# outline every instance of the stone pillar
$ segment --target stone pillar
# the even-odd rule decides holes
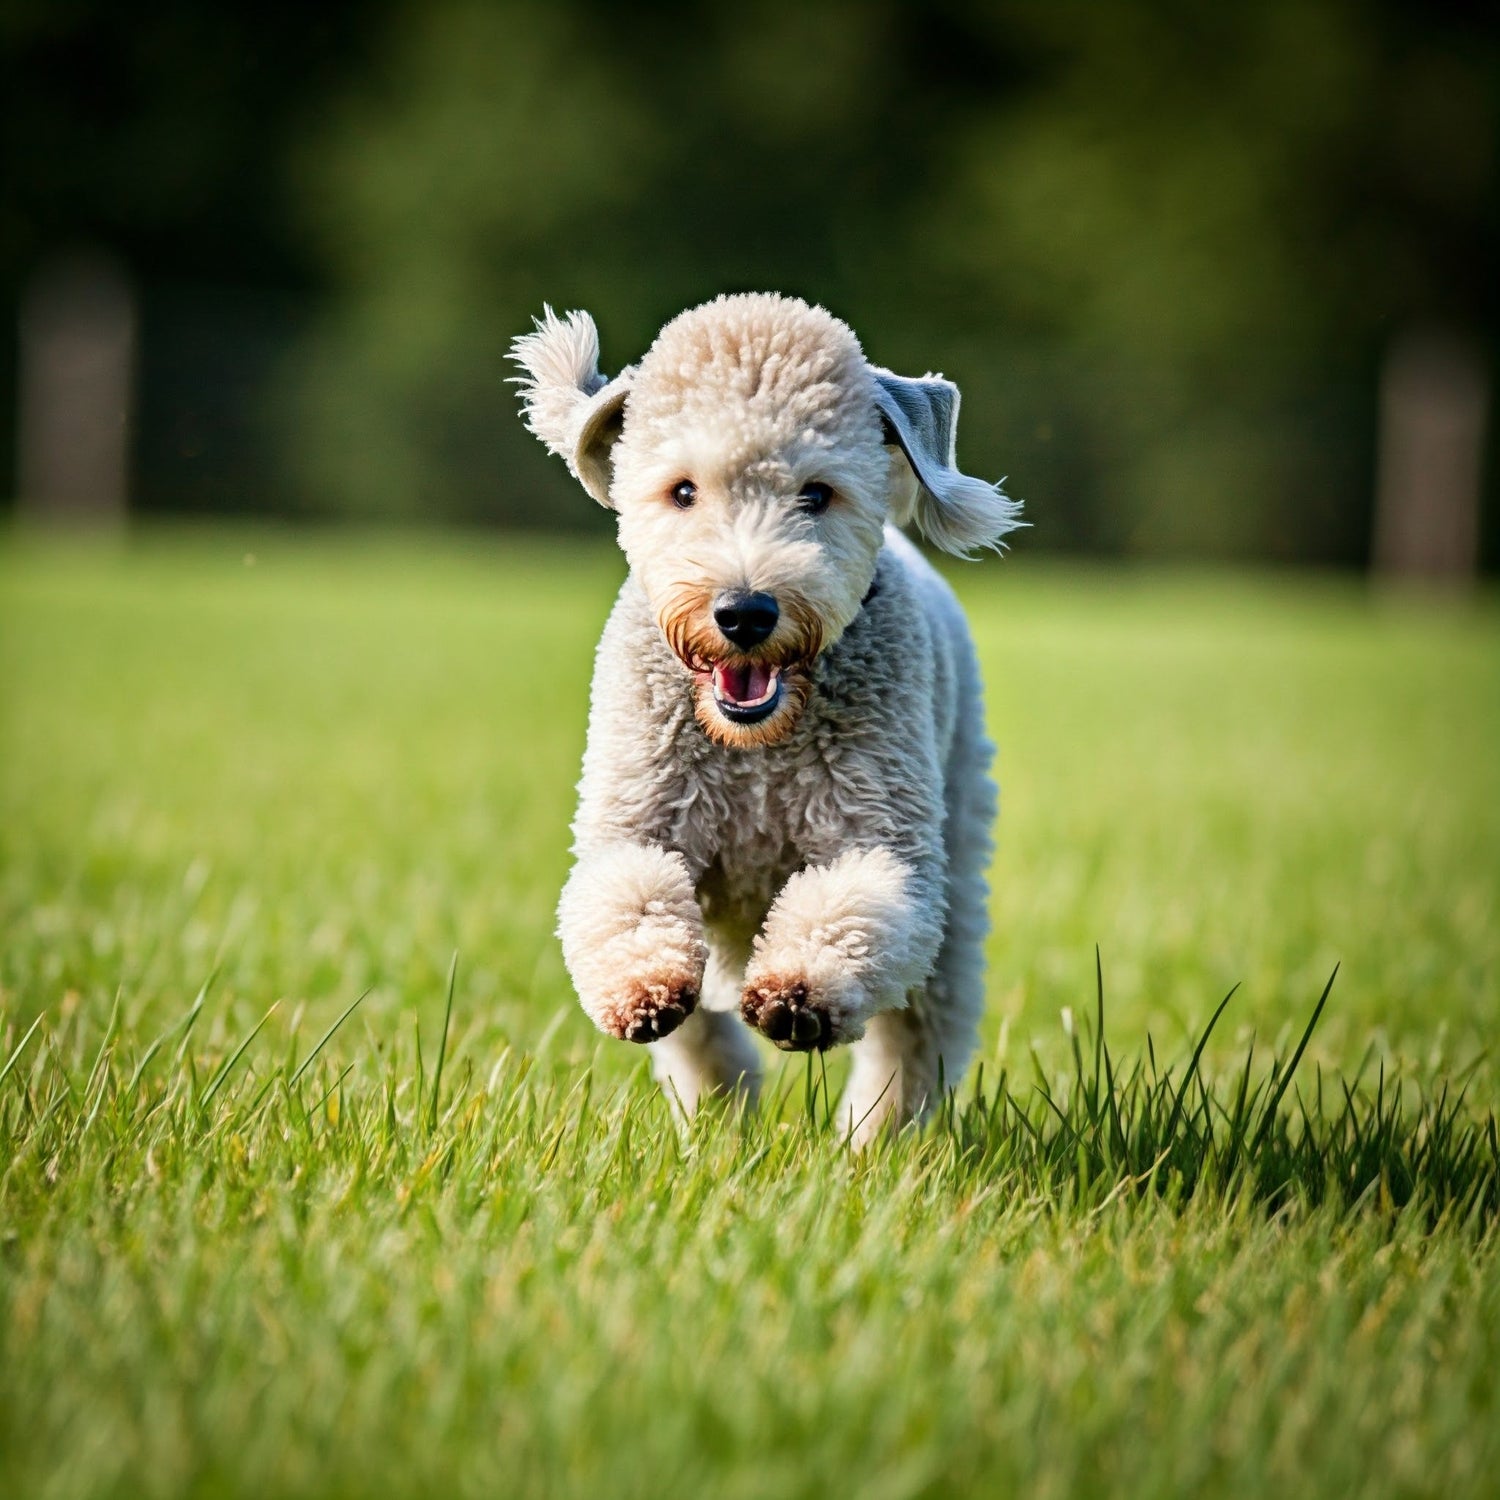
[[[1371,562],[1377,574],[1454,585],[1471,584],[1477,573],[1488,385],[1487,371],[1481,352],[1464,339],[1435,330],[1411,331],[1397,339],[1387,355],[1382,379],[1375,524]]]
[[[122,523],[128,507],[130,440],[136,340],[136,314],[132,288],[119,265],[104,256],[82,255],[53,262],[35,276],[22,297],[19,332],[18,505],[21,514],[40,520],[93,525]]]

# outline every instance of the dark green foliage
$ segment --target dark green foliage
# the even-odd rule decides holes
[[[78,241],[116,251],[144,286],[139,498],[145,507],[483,519],[544,528],[583,528],[601,519],[519,428],[504,351],[546,300],[598,314],[610,369],[637,357],[665,317],[718,291],[775,288],[822,301],[850,320],[881,364],[949,373],[966,390],[965,461],[1031,502],[1029,545],[1138,553],[1362,560],[1368,544],[1379,364],[1393,337],[1433,323],[1494,343],[1497,26],[1479,9],[1301,0],[1203,8],[1166,0],[939,3],[618,7],[586,0],[385,0],[372,6],[154,5],[143,12],[80,0],[8,7],[0,32],[0,288],[11,301],[35,266]]]

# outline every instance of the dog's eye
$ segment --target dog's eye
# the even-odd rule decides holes
[[[690,480],[684,480],[677,483],[670,492],[672,501],[677,508],[686,510],[691,507],[696,499],[697,493],[695,485]]]
[[[810,482],[803,487],[798,496],[799,503],[803,510],[814,515],[822,514],[828,507],[834,494],[830,486],[821,482]]]

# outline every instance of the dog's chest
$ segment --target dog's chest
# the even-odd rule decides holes
[[[668,748],[652,769],[661,784],[658,805],[669,812],[657,837],[683,854],[694,877],[704,916],[712,923],[757,928],[782,884],[801,868],[836,857],[846,845],[888,833],[887,768],[873,746],[893,708],[882,691],[867,691],[854,702],[829,677],[826,661],[824,679],[789,741],[769,749],[738,750],[710,744],[688,711],[680,714]]]
[[[673,841],[682,850],[696,876],[699,898],[709,922],[757,925],[783,882],[806,862],[794,833],[806,824],[809,768],[786,762],[788,758],[755,752],[717,753],[694,766],[684,779],[684,814]]]

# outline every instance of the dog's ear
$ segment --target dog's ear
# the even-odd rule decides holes
[[[561,457],[589,494],[602,505],[610,505],[611,451],[623,427],[625,402],[634,372],[631,366],[609,381],[598,370],[599,345],[596,325],[587,312],[574,311],[559,319],[550,307],[544,306],[544,316],[535,320],[535,331],[514,339],[510,356],[526,372],[518,380],[525,423],[550,451]]]
[[[892,517],[898,524],[914,519],[925,536],[935,545],[957,556],[969,556],[976,547],[1000,547],[1002,537],[1020,525],[1021,502],[1006,497],[999,486],[965,475],[956,468],[955,452],[960,393],[957,386],[941,377],[906,378],[872,366],[886,444],[900,448],[916,484],[906,481],[902,486],[906,494],[893,496]]]

